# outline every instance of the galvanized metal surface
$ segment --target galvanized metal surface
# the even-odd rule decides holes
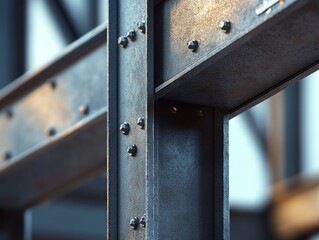
[[[55,61],[50,66],[35,73],[27,74],[2,91],[0,97],[0,105],[1,109],[0,118],[0,149],[2,156],[0,163],[0,188],[7,191],[0,191],[0,208],[24,208],[61,194],[80,182],[101,172],[105,169],[105,152],[102,146],[106,144],[105,133],[106,110],[105,103],[106,95],[105,91],[106,85],[104,80],[106,76],[105,61],[105,38],[100,35],[105,32],[105,27],[101,27],[70,47],[66,53]],[[10,109],[10,114],[6,111]]]
[[[153,26],[152,15],[153,7],[151,3],[141,0],[136,1],[122,0],[115,3],[109,0],[109,22],[112,26],[108,34],[114,37],[115,33],[118,37],[125,36],[127,32],[133,28],[136,32],[136,40],[128,42],[127,46],[119,46],[113,42],[108,42],[108,61],[116,61],[115,65],[108,63],[108,110],[109,122],[108,139],[112,141],[108,149],[108,178],[109,182],[108,195],[108,215],[109,239],[152,239],[152,214],[147,211],[148,206],[147,199],[147,177],[152,178],[153,146],[153,103],[152,97],[154,89],[153,82],[153,51],[152,38]],[[139,218],[146,213],[146,228],[140,227],[132,229],[130,225],[130,219]],[[130,131],[127,136],[120,133],[119,128],[122,122],[130,123]],[[127,148],[133,144],[137,145],[137,152],[135,156],[128,155]],[[145,117],[146,123],[145,128],[141,129],[136,122],[139,117]],[[146,31],[138,28],[144,27],[141,21],[145,21]],[[117,141],[113,142],[114,134]]]
[[[155,239],[229,239],[228,169],[228,117],[223,112],[207,107],[203,108],[197,105],[192,105],[181,103],[161,102],[157,104],[155,125],[156,129],[156,159],[154,165],[155,175],[154,186],[156,190],[153,199],[155,208],[157,231]],[[173,106],[176,111],[171,112]]]
[[[158,72],[156,84],[156,98],[164,97],[171,99],[223,108],[231,112],[231,116],[235,116],[249,107],[267,98],[298,80],[303,73],[309,74],[318,68],[318,37],[319,33],[312,23],[319,21],[319,5],[317,0],[287,0],[281,5],[277,3],[269,14],[256,15],[255,10],[263,2],[254,0],[244,1],[199,1],[181,0],[179,1],[166,1],[157,7],[156,15],[157,25],[157,34],[156,38],[162,45],[157,52],[159,56],[157,64]],[[218,21],[228,17],[232,24],[231,31],[227,34],[218,28]],[[198,39],[199,47],[196,53],[190,52],[185,44],[192,39]]]

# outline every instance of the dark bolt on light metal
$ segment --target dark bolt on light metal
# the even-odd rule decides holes
[[[138,22],[137,26],[141,33],[145,33],[146,31],[146,22],[145,21],[142,21]]]
[[[139,223],[141,227],[145,227],[146,225],[146,217],[144,216],[142,216],[139,221]]]
[[[126,48],[128,44],[128,38],[126,36],[122,36],[118,38],[118,45],[124,48]]]
[[[56,79],[53,79],[49,81],[49,86],[50,84],[51,89],[55,89],[57,85],[57,83]]]
[[[127,135],[128,135],[128,134],[130,130],[130,125],[126,122],[122,123],[120,126],[120,131],[123,133],[121,134]]]
[[[192,50],[192,52],[196,52],[198,48],[198,44],[199,45],[197,40],[194,39],[192,40],[187,43],[188,49]]]
[[[57,132],[55,128],[53,127],[49,128],[46,132],[47,136],[54,136],[56,133]]]
[[[79,112],[83,115],[86,116],[84,115],[88,115],[89,111],[89,106],[87,105],[81,105],[79,108]]]
[[[132,229],[136,229],[138,227],[139,221],[138,217],[133,217],[135,218],[130,219],[129,224],[130,225]]]
[[[141,129],[143,129],[145,125],[145,118],[143,117],[139,117],[137,120],[137,125],[140,126]]]
[[[4,160],[10,160],[12,157],[12,153],[9,151],[7,151],[5,152],[3,158],[4,156]]]
[[[136,31],[133,29],[132,29],[128,31],[126,35],[126,36],[129,40],[134,41],[136,40]]]
[[[230,32],[231,28],[231,24],[230,20],[226,19],[227,20],[221,20],[219,23],[219,28],[225,32],[226,33]]]
[[[132,145],[128,147],[127,152],[129,155],[133,157],[136,156],[137,152],[137,146],[134,144],[132,144]]]

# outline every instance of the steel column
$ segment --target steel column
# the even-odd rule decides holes
[[[108,19],[109,23],[107,56],[108,82],[108,167],[108,239],[229,239],[228,174],[228,114],[212,108],[206,108],[195,105],[159,100],[156,104],[152,101],[154,96],[153,41],[153,21],[152,16],[153,6],[145,1],[135,1],[123,0],[108,2]],[[126,34],[131,29],[135,29],[137,36],[136,41],[129,41],[124,48],[118,47],[115,39]],[[139,31],[136,26],[141,21],[146,21],[146,29],[144,33]],[[126,122],[131,126],[122,134],[119,130],[120,124]],[[135,143],[138,153],[129,155],[126,150]],[[145,128],[138,126],[136,122],[139,117],[145,117]],[[145,224],[138,222],[145,216]]]

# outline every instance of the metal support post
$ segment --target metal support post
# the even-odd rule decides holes
[[[108,239],[229,239],[228,174],[228,114],[210,107],[205,108],[196,105],[160,100],[156,103],[153,102],[154,93],[153,42],[153,7],[148,1],[139,1],[121,0],[119,1],[109,1],[108,14],[109,19],[107,60],[108,82],[108,159],[107,163],[108,183]],[[114,42],[117,37],[119,42]]]

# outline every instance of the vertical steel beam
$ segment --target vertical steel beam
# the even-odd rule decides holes
[[[150,1],[138,0],[134,1],[128,0],[110,1],[108,3],[108,45],[107,49],[108,87],[108,148],[107,170],[108,182],[108,208],[107,212],[108,222],[108,239],[147,239],[151,240],[170,239],[229,239],[228,174],[228,115],[220,110],[181,103],[176,103],[160,100],[155,104],[153,99],[154,95],[153,16],[153,7]],[[117,46],[116,38],[124,35],[131,29],[136,29],[136,41],[129,41],[124,48]],[[131,127],[122,134],[119,130],[120,124],[126,122]],[[141,25],[140,21],[145,21],[146,27],[145,32],[138,31],[137,25]],[[134,144],[137,148],[137,152],[130,155],[126,150]],[[145,126],[141,127],[136,123],[139,117],[145,117]],[[145,223],[138,222],[145,217]]]

